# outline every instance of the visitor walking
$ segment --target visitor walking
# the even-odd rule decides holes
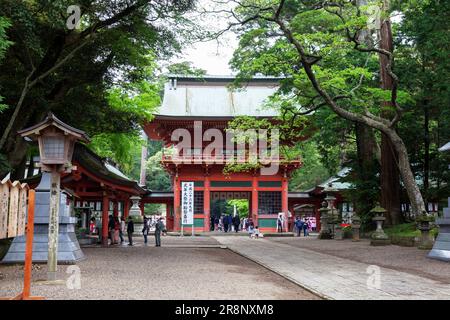
[[[120,226],[119,235],[121,243],[122,245],[124,241],[123,235],[125,232],[126,223],[125,222],[125,217],[123,216],[121,217]]]
[[[114,217],[114,243],[118,245],[120,233],[120,222],[118,217]]]
[[[308,225],[306,221],[304,221],[302,226],[304,235],[305,237],[308,236],[308,232],[307,228],[308,230]]]
[[[228,232],[229,224],[228,216],[226,216],[224,215],[222,219],[222,221],[225,234],[226,233]]]
[[[162,222],[162,218],[159,218],[155,226],[155,241],[156,247],[160,247],[161,245],[161,233],[164,229],[164,226]]]
[[[233,222],[233,218],[230,213],[229,215],[228,213],[228,217],[227,215],[229,230],[227,231],[231,232],[232,230]]]
[[[144,243],[146,246],[148,241],[147,237],[149,232],[149,222],[148,218],[144,216],[143,225],[142,233],[143,233],[144,239]]]
[[[307,227],[308,234],[309,236],[309,234],[312,230],[312,223],[310,218],[309,220],[308,218],[307,223],[308,229]]]
[[[297,232],[297,237],[300,237],[301,235],[301,234],[303,227],[303,222],[298,216],[297,218],[296,216],[295,225]]]
[[[316,220],[314,217],[311,222],[311,227],[312,231],[313,231],[315,232],[317,228],[317,225]]]
[[[219,219],[216,215],[214,218],[214,231],[218,231],[219,229]]]
[[[115,224],[113,215],[109,215],[108,228],[108,232],[110,240],[111,240],[110,245],[113,245],[114,243],[114,232]]]
[[[134,232],[134,223],[130,215],[128,218],[127,230],[128,240],[129,241],[128,245],[131,246],[133,245],[132,236]]]
[[[96,234],[96,221],[95,217],[92,217],[90,220],[89,231],[90,235],[92,235]]]
[[[233,223],[236,234],[239,230],[240,220],[238,215],[237,215],[233,217]]]
[[[210,231],[214,231],[215,229],[215,218],[216,217],[212,216],[210,218]]]
[[[277,221],[277,232],[278,232],[282,233],[283,231],[283,226],[284,220],[282,214],[279,214]]]
[[[248,223],[249,219],[248,218],[244,218],[243,225],[244,230],[247,231],[248,229]]]

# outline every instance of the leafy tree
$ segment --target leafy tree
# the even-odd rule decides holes
[[[4,57],[5,53],[7,49],[12,43],[11,41],[7,40],[6,31],[7,28],[11,25],[8,19],[4,18],[5,17],[0,16],[0,63]],[[3,99],[3,98],[0,94],[0,114],[7,106],[1,103]],[[0,89],[1,91],[1,86]]]
[[[232,199],[227,201],[226,202],[226,213],[229,214],[233,215],[234,213],[234,206],[236,206],[236,210],[239,217],[240,218],[244,218],[249,216],[249,201],[246,199]]]
[[[80,28],[68,29],[66,23],[69,15],[66,10],[72,2],[65,0],[40,0],[32,1],[0,0],[0,11],[12,22],[6,34],[14,44],[8,49],[1,65],[0,84],[7,108],[0,119],[0,152],[5,155],[7,162],[13,169],[12,176],[21,176],[20,168],[25,159],[27,145],[15,132],[41,120],[48,111],[52,111],[64,121],[86,131],[91,136],[110,133],[135,135],[142,123],[148,119],[149,108],[141,108],[149,99],[153,103],[156,92],[151,88],[145,88],[145,82],[155,83],[155,60],[166,58],[180,50],[183,42],[197,36],[197,32],[183,15],[193,8],[193,1],[187,0],[177,1],[169,0],[159,1],[137,0],[129,1],[83,0],[78,2],[81,9]],[[134,105],[124,107],[131,99]],[[121,109],[119,101],[124,102]]]
[[[438,148],[450,140],[450,112],[448,106],[450,102],[450,90],[447,84],[450,76],[450,61],[448,57],[450,38],[448,31],[449,25],[447,14],[450,8],[450,2],[436,0],[438,1],[430,1],[396,2],[396,9],[403,13],[403,18],[400,23],[395,41],[398,48],[399,56],[397,60],[397,67],[402,76],[402,83],[412,94],[413,99],[408,107],[412,112],[406,115],[399,128],[409,149],[414,171],[420,182],[426,200],[434,201],[447,197],[450,191],[449,187],[450,175],[448,168],[450,158],[448,154],[439,152]]]
[[[171,74],[185,75],[202,76],[206,75],[206,70],[200,68],[196,68],[191,61],[184,61],[182,62],[173,64],[168,67],[168,72]]]
[[[159,150],[148,159],[147,164],[147,169],[146,173],[148,178],[147,181],[147,188],[151,190],[158,191],[171,191],[171,186],[172,186],[170,177],[166,170],[165,170],[161,164],[162,152],[163,151]]]
[[[324,162],[315,139],[313,139],[300,143],[297,147],[299,148],[302,161],[302,167],[294,172],[292,177],[289,181],[289,189],[291,190],[304,191],[312,188],[323,182],[331,175],[336,174],[336,167],[330,170],[323,164]],[[329,151],[324,153],[329,154]]]
[[[249,0],[239,2],[237,7],[230,14],[237,19],[235,26],[240,28],[242,35],[239,47],[231,64],[240,71],[241,78],[247,78],[258,73],[287,77],[278,96],[288,102],[283,107],[288,108],[293,115],[312,113],[326,106],[341,118],[373,128],[386,136],[398,155],[398,167],[414,213],[421,214],[425,209],[423,198],[414,177],[405,143],[395,128],[405,113],[404,107],[412,97],[399,86],[399,76],[393,72],[394,52],[380,48],[376,43],[366,43],[361,40],[362,33],[367,31],[367,17],[355,2],[343,1],[327,2],[321,1],[259,1]],[[388,90],[382,90],[374,80],[379,73],[378,56],[386,57],[388,62],[382,71],[387,72],[393,80],[393,87]],[[392,117],[387,119],[382,115],[380,106],[385,105],[388,100]]]

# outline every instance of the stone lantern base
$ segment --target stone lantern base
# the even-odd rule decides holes
[[[33,263],[47,263],[48,255],[48,229],[49,217],[50,195],[50,173],[44,172],[43,171],[41,181],[36,190],[35,214],[34,223],[33,253],[32,256]],[[58,263],[70,264],[85,259],[85,257],[78,242],[75,232],[76,218],[70,216],[69,210],[66,210],[66,202],[60,200],[58,249],[57,256]],[[26,236],[21,236],[14,239],[6,255],[1,263],[24,263],[25,250],[26,240]]]
[[[373,246],[386,246],[391,244],[389,237],[387,238],[372,238],[370,242],[370,245]]]
[[[450,262],[450,198],[448,199],[449,207],[444,209],[443,213],[443,218],[436,219],[436,224],[439,225],[439,234],[434,244],[432,249],[428,255],[429,258],[431,258]]]

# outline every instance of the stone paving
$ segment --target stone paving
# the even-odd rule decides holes
[[[331,299],[416,299],[450,299],[450,284],[419,275],[335,256],[267,239],[251,239],[247,237],[222,237],[218,236],[213,238],[231,250],[244,256],[275,272],[324,298]]]

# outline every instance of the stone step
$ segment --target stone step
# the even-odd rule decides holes
[[[439,233],[436,239],[436,241],[439,241],[450,242],[450,233],[441,233],[443,232]]]
[[[440,241],[438,240],[434,243],[433,248],[433,249],[442,250],[449,250],[450,248],[450,242],[446,241]]]
[[[444,208],[443,211],[443,216],[446,218],[450,218],[450,207],[448,208]]]
[[[436,224],[437,224],[442,227],[443,226],[449,226],[450,224],[450,216],[449,218],[445,217],[446,218],[440,218],[436,219]]]

